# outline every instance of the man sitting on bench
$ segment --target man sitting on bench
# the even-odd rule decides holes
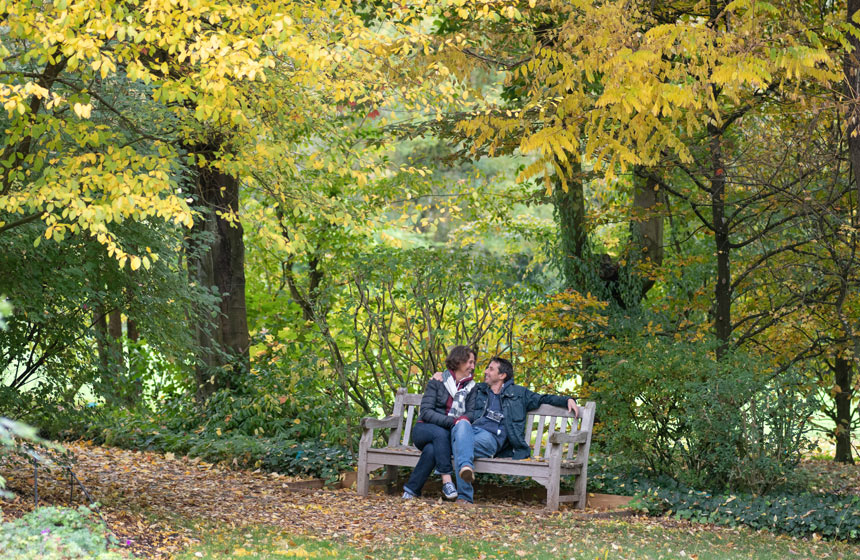
[[[527,459],[532,451],[524,437],[527,412],[546,404],[564,408],[578,417],[579,409],[573,398],[554,395],[541,395],[513,383],[513,364],[506,359],[497,356],[491,359],[484,372],[485,381],[475,385],[468,398],[466,418],[459,419],[451,432],[458,495],[457,502],[473,504],[474,459],[485,457],[511,457],[515,459]]]

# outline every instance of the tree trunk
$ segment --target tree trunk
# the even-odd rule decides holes
[[[127,337],[129,341],[134,342],[139,342],[139,331],[137,327],[136,323],[132,318],[128,317],[126,326],[127,328]]]
[[[123,331],[122,324],[122,314],[120,310],[114,309],[109,313],[107,326],[109,337],[107,341],[109,349],[111,366],[116,370],[124,370],[125,360],[122,338]]]
[[[97,348],[100,366],[104,372],[108,370],[109,363],[108,342],[107,344],[108,331],[107,318],[105,310],[103,306],[99,305],[94,310],[94,326],[96,333]]]
[[[848,32],[847,36],[851,48],[845,53],[843,61],[843,68],[845,76],[845,91],[846,103],[848,107],[846,123],[850,162],[852,167],[857,195],[860,201],[860,39]],[[859,30],[860,26],[853,22],[852,16],[860,9],[860,0],[847,0],[847,24]]]
[[[237,178],[208,166],[195,169],[195,190],[197,206],[202,207],[202,214],[194,224],[195,233],[205,232],[211,235],[211,243],[205,247],[192,247],[193,258],[189,259],[189,276],[202,286],[213,288],[220,297],[219,310],[212,329],[202,324],[195,325],[197,342],[199,346],[198,362],[195,373],[198,386],[197,397],[202,402],[218,389],[235,387],[237,377],[250,369],[249,349],[250,339],[247,322],[245,288],[243,227],[238,220],[229,220],[225,214],[237,215],[239,199],[239,182]],[[195,147],[191,151],[209,156],[214,150]]]
[[[837,357],[834,366],[834,374],[836,413],[836,422],[835,433],[836,447],[834,459],[837,462],[855,464],[852,456],[851,435],[851,398],[853,393],[852,388],[853,366],[852,361],[842,357]]]
[[[632,240],[631,252],[633,256],[630,260],[634,262],[643,262],[657,268],[662,264],[664,252],[663,246],[664,230],[663,217],[655,212],[657,205],[661,203],[664,197],[660,190],[657,181],[649,177],[643,177],[634,170],[633,180],[634,184],[634,209],[638,212],[643,212],[642,216],[635,216],[630,225]],[[654,284],[653,278],[642,277],[642,297],[644,297]]]
[[[718,344],[716,353],[718,360],[722,359],[728,349],[732,332],[731,321],[731,297],[732,293],[730,263],[729,228],[725,216],[725,198],[726,176],[722,160],[721,131],[709,125],[710,141],[710,155],[712,164],[711,187],[711,205],[717,263],[715,294],[714,323]]]
[[[585,201],[583,184],[580,177],[572,177],[567,180],[568,191],[563,190],[560,179],[556,179],[553,194],[553,199],[556,219],[559,227],[559,241],[561,268],[565,283],[565,288],[581,291],[585,291],[587,287],[586,263],[582,262],[586,252],[587,238],[587,232],[585,226]]]

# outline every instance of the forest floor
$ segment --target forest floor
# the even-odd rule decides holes
[[[315,539],[359,550],[365,559],[380,556],[399,557],[393,547],[411,538],[443,538],[452,534],[465,541],[498,543],[514,556],[523,556],[538,547],[566,542],[565,557],[589,557],[605,548],[607,557],[631,557],[616,551],[633,545],[623,538],[655,539],[653,550],[667,550],[666,543],[675,543],[676,557],[711,558],[711,554],[688,552],[701,546],[721,557],[762,557],[760,552],[741,553],[751,531],[628,515],[619,517],[595,510],[547,512],[537,505],[494,500],[479,507],[467,507],[431,499],[403,501],[397,496],[377,494],[362,498],[350,489],[295,489],[285,477],[263,472],[237,471],[183,457],[74,443],[66,446],[77,456],[74,472],[100,506],[101,514],[126,551],[146,558],[169,558],[207,545],[213,533],[227,534],[224,557],[241,556],[234,541],[262,527],[291,539]],[[860,549],[841,543],[798,539],[764,534],[761,546],[774,546],[773,557],[859,558]],[[2,473],[16,499],[1,502],[4,519],[17,518],[33,508],[33,466],[6,464]],[[860,494],[860,468],[815,461],[810,474],[822,488]],[[67,474],[39,469],[39,505],[70,505],[70,482]],[[602,548],[583,548],[584,556],[577,555],[576,548],[591,540]],[[84,503],[79,489],[75,489],[74,505]]]

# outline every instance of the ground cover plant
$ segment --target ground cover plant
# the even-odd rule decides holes
[[[76,509],[49,506],[36,509],[20,518],[2,523],[0,527],[0,558],[27,560],[59,560],[72,559],[117,560],[124,557],[109,548],[116,548],[116,541],[98,518],[86,506],[80,506]]]

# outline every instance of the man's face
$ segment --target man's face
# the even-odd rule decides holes
[[[486,383],[492,385],[498,382],[504,380],[504,375],[499,372],[499,365],[496,361],[491,361],[485,369],[484,374]]]

